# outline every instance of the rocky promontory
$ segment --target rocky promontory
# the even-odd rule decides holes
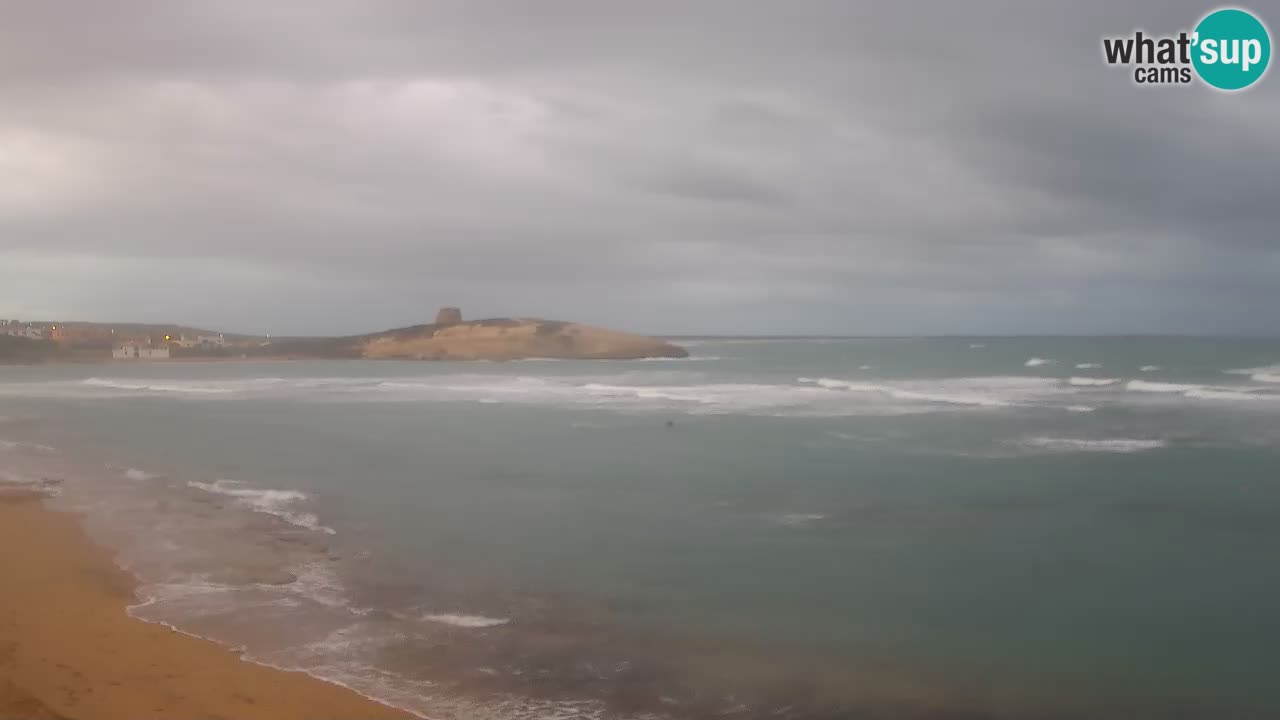
[[[375,359],[455,360],[512,360],[534,358],[575,359],[608,359],[625,360],[658,357],[681,358],[688,356],[687,350],[661,339],[570,322],[523,318],[499,318],[464,322],[453,307],[441,312],[443,322],[387,331],[357,338],[354,347],[359,357]]]

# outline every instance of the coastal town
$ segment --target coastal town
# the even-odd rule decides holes
[[[231,351],[265,347],[269,342],[258,338],[229,337],[224,334],[165,326],[125,325],[79,322],[64,323],[25,321],[14,319],[0,319],[0,336],[47,342],[60,352],[90,358],[124,360],[165,360],[177,357],[225,354]]]

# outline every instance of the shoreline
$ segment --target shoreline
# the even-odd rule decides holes
[[[338,685],[304,674],[250,662],[224,646],[172,628],[135,617],[127,609],[137,602],[134,578],[115,564],[108,551],[88,538],[76,515],[47,508],[39,491],[0,492],[0,545],[23,550],[0,554],[0,660],[0,717],[43,718],[109,718],[219,717],[252,720],[329,717],[405,720],[418,717]]]

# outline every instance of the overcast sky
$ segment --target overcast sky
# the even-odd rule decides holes
[[[842,333],[857,334],[1154,332],[1280,333],[1280,81],[1275,70],[1246,93],[1220,93],[1203,86],[1135,87],[1130,71],[1102,63],[1101,37],[1188,30],[1215,5],[1173,2],[1122,3],[820,2],[378,0],[23,2],[0,0],[0,317],[181,322],[225,330],[285,334],[350,332],[429,321],[438,305],[459,304],[467,316],[525,315],[584,321],[655,333]],[[1275,29],[1280,4],[1252,6]]]

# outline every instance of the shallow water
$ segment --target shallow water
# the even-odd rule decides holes
[[[459,363],[335,362],[105,365],[0,369],[0,471],[9,479],[62,478],[57,504],[88,511],[92,528],[144,582],[137,615],[244,648],[249,659],[309,671],[434,717],[830,716],[905,717],[1274,717],[1280,706],[1271,678],[1280,625],[1271,618],[1280,598],[1280,341],[1160,338],[950,338],[799,341],[695,341],[684,361]]]

